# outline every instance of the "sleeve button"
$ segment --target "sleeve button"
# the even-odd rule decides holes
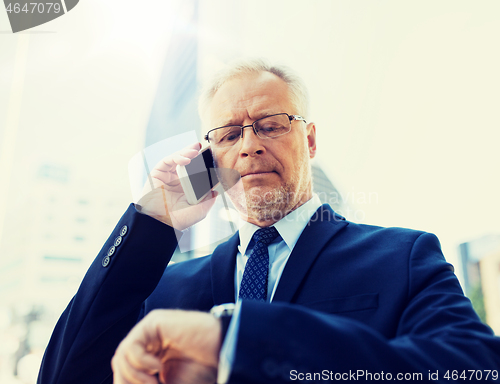
[[[114,246],[117,247],[121,244],[122,240],[122,238],[123,237],[119,236],[115,239],[114,244]]]
[[[108,256],[106,256],[102,261],[102,265],[103,267],[107,267],[109,265],[110,261],[110,257]]]
[[[116,250],[115,246],[111,246],[108,251],[107,255],[110,256],[112,256],[115,252],[115,248]]]
[[[122,237],[125,236],[128,230],[128,228],[125,224],[124,227],[123,225],[120,231],[120,234]]]

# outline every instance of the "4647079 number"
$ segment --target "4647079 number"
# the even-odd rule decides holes
[[[34,3],[26,3],[21,8],[21,4],[17,3],[7,3],[6,9],[8,13],[22,13],[20,12],[29,13],[61,13],[61,3]]]

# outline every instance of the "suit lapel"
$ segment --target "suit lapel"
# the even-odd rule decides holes
[[[291,254],[280,279],[273,301],[277,301],[290,302],[308,271],[321,251],[334,235],[348,224],[343,217],[336,214],[329,206],[325,204],[318,209],[309,222],[302,233]]]
[[[239,244],[239,231],[228,240],[229,241],[223,243],[216,248],[211,257],[211,274],[214,305],[218,305],[226,303],[235,303],[234,275],[235,273],[237,247]]]

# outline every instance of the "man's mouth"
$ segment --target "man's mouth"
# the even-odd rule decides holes
[[[269,175],[275,173],[274,171],[253,171],[242,174],[242,178],[248,177],[247,178],[263,176]]]

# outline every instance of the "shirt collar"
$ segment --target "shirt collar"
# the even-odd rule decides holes
[[[321,201],[317,195],[313,193],[313,197],[301,206],[291,212],[273,225],[277,230],[281,237],[285,242],[289,249],[292,251],[301,234],[313,215],[321,205]],[[239,249],[242,254],[245,254],[252,238],[254,233],[261,228],[251,223],[246,222],[240,227],[239,232],[240,244]]]

